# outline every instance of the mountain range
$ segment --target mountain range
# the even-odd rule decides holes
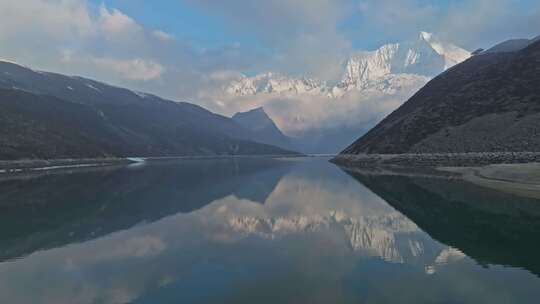
[[[306,77],[296,78],[270,72],[261,74],[251,77],[243,77],[230,83],[224,90],[229,94],[240,96],[246,96],[262,94],[271,94],[294,95],[298,94],[321,95],[332,98],[342,97],[351,90],[374,90],[386,93],[397,90],[406,82],[425,82],[432,77],[470,57],[470,52],[452,44],[440,40],[430,33],[421,31],[417,40],[409,42],[387,44],[374,51],[366,51],[355,54],[346,60],[343,69],[343,74],[340,81],[333,85],[321,80]]]
[[[366,134],[343,151],[344,154],[375,153],[389,154],[412,153],[506,152],[536,152],[540,150],[540,41],[533,39],[525,43],[514,40],[505,42],[485,52],[482,52],[436,77],[400,107]]]
[[[360,134],[367,133],[343,151],[347,154],[370,153],[439,153],[501,151],[540,151],[539,98],[540,38],[507,40],[487,50],[474,51],[474,55],[429,33],[421,32],[415,41],[385,45],[375,51],[356,53],[346,60],[342,79],[332,85],[315,79],[290,77],[272,73],[243,78],[230,84],[225,91],[239,98],[266,98],[265,106],[237,113],[230,118],[210,112],[194,104],[170,101],[153,95],[128,90],[85,78],[38,71],[13,63],[0,61],[0,160],[29,159],[202,155],[271,154],[290,154],[294,151],[330,153],[344,147]],[[411,98],[368,132],[370,124],[376,124],[381,113],[389,112],[410,94]],[[291,126],[296,132],[289,136]],[[366,114],[371,120],[361,119]]]
[[[332,85],[320,80],[290,77],[272,73],[243,78],[230,84],[225,90],[230,96],[247,98],[265,96],[271,98],[293,96],[289,103],[269,104],[246,111],[241,111],[230,118],[212,113],[201,107],[186,102],[175,102],[151,95],[117,87],[89,79],[34,70],[11,62],[0,61],[0,127],[0,159],[32,159],[150,156],[263,154],[287,154],[294,150],[310,153],[334,153],[345,147],[360,133],[364,132],[382,116],[422,86],[433,76],[469,56],[468,52],[451,44],[442,42],[429,33],[422,32],[416,40],[410,43],[388,44],[375,51],[355,54],[346,60],[341,80]],[[364,115],[370,119],[358,122],[354,115]],[[307,98],[302,102],[296,102],[295,98]]]
[[[373,51],[365,51],[356,53],[343,60],[342,75],[337,81],[327,81],[306,77],[296,77],[272,72],[264,73],[249,77],[244,76],[231,82],[224,86],[222,99],[229,100],[231,104],[239,104],[242,109],[247,105],[255,107],[262,106],[284,134],[292,138],[293,146],[305,153],[335,153],[339,152],[409,98],[435,76],[470,57],[471,53],[451,43],[441,40],[431,33],[421,32],[416,39],[399,43],[386,44]]]
[[[108,85],[100,82],[80,77],[74,77],[34,70],[9,62],[0,62],[0,160],[29,159],[87,158],[143,156],[218,155],[254,154],[291,154],[292,152],[264,143],[258,135],[229,118],[209,112],[203,108],[192,104],[167,100],[158,97]]]

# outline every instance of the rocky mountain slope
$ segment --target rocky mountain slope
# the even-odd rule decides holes
[[[237,113],[231,118],[236,122],[243,127],[251,131],[256,136],[254,141],[269,144],[286,149],[292,149],[292,144],[291,139],[284,135],[276,125],[273,120],[269,117],[262,107],[260,107],[249,111]]]
[[[428,153],[540,151],[540,41],[535,41],[526,48],[512,52],[488,52],[475,56],[440,75],[431,81],[404,104],[365,135],[342,152],[346,154],[373,153],[391,154],[400,153]]]
[[[7,160],[17,159],[146,156],[208,155],[221,154],[286,154],[291,153],[280,148],[254,142],[255,134],[226,117],[214,114],[200,107],[187,103],[178,103],[162,99],[156,96],[139,93],[87,79],[37,71],[7,62],[0,62],[0,159]]]

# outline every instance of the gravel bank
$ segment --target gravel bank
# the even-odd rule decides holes
[[[506,164],[529,163],[540,162],[540,152],[484,152],[480,153],[444,153],[422,154],[342,154],[335,157],[331,161],[339,165],[358,167],[371,167],[392,166],[425,168],[448,167],[475,167],[496,164]]]

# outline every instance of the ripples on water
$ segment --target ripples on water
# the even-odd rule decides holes
[[[136,167],[105,169],[0,179],[0,303],[363,303],[536,303],[540,295],[540,201],[497,192],[454,180],[345,172],[322,159],[220,159],[170,162]]]

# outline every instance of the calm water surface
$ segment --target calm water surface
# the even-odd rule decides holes
[[[538,303],[540,296],[540,202],[482,188],[463,182],[444,179],[348,173],[322,159],[240,159],[184,161],[120,168],[16,178],[0,180],[0,303],[367,303]]]

